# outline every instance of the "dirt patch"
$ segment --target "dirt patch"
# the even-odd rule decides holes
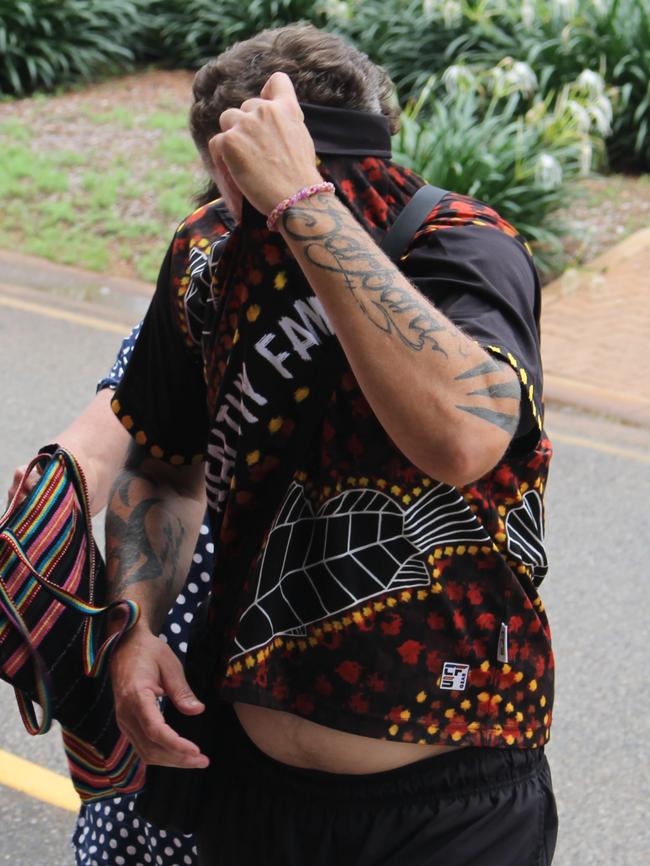
[[[113,79],[58,95],[0,103],[0,146],[22,148],[24,166],[14,152],[13,194],[0,190],[3,213],[0,217],[5,245],[61,263],[109,272],[131,278],[152,280],[177,223],[193,208],[192,197],[205,183],[205,173],[187,130],[192,74],[185,71],[155,71]],[[62,246],[56,239],[56,228],[67,234],[68,242]],[[59,175],[60,185],[50,176]]]
[[[641,176],[613,175],[586,179],[578,185],[572,208],[559,214],[571,230],[571,235],[567,237],[565,247],[571,263],[579,265],[591,260],[632,233],[650,225],[650,174]]]
[[[89,109],[108,111],[119,106],[137,113],[153,105],[189,110],[193,72],[178,70],[150,70],[144,72],[106,80],[89,86],[75,88],[54,96],[41,96],[0,103],[0,118],[15,117],[31,120],[39,111],[39,105],[47,104],[47,115],[69,118],[82,115]]]

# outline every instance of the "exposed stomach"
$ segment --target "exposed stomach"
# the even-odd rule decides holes
[[[291,766],[340,774],[367,774],[387,771],[454,750],[458,747],[416,744],[381,740],[336,730],[289,713],[258,706],[236,702],[234,707],[241,725],[249,738],[265,754],[278,761]]]

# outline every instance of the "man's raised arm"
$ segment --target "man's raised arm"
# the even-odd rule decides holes
[[[324,193],[295,202],[283,213],[277,225],[332,324],[362,391],[387,433],[411,462],[435,479],[460,487],[492,469],[506,450],[519,424],[521,389],[514,369],[497,361],[475,341],[467,337],[407,280],[354,218],[346,206],[331,195]],[[322,179],[316,167],[314,147],[290,80],[284,73],[276,72],[268,79],[259,98],[245,100],[240,109],[227,109],[220,117],[221,132],[208,143],[220,185],[235,184],[260,212],[267,214],[298,190],[316,185]]]

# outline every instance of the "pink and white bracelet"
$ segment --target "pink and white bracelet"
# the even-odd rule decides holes
[[[297,203],[321,192],[334,193],[335,189],[332,183],[324,181],[301,189],[275,206],[268,216],[267,221],[267,228],[271,231],[276,231],[276,226],[280,217],[284,212]]]

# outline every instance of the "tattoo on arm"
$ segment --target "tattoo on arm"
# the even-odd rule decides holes
[[[161,585],[161,604],[165,604],[168,593],[175,583],[181,549],[185,535],[185,529],[181,521],[165,509],[161,499],[154,496],[146,497],[134,502],[134,493],[131,486],[141,480],[152,481],[145,473],[131,469],[117,479],[113,489],[107,514],[107,564],[118,579],[112,588],[111,594],[115,599],[123,596],[131,585],[142,582],[159,581]],[[157,614],[164,615],[167,610],[156,610]]]
[[[374,326],[388,335],[395,334],[408,349],[419,352],[426,348],[449,357],[439,338],[444,331],[448,338],[458,334],[425,298],[421,297],[415,288],[404,284],[404,277],[369,239],[367,234],[346,211],[342,210],[337,200],[328,195],[318,195],[299,207],[286,209],[282,217],[283,227],[290,239],[301,244],[304,256],[310,264],[325,271],[338,274],[363,313]],[[496,426],[512,435],[517,429],[519,417],[518,404],[512,414],[488,406],[456,404],[456,408]],[[521,395],[519,384],[510,380],[492,383],[465,393],[467,397],[520,401]],[[454,378],[459,381],[503,373],[505,365],[490,357]],[[458,356],[469,357],[468,346],[458,337]]]
[[[518,424],[518,416],[505,413],[498,412],[487,408],[475,406],[465,406],[457,405],[457,408],[474,415],[499,427],[510,434],[514,433]]]
[[[518,406],[513,414],[495,410],[489,407],[474,405],[461,405],[457,404],[456,409],[469,413],[498,427],[511,435],[515,433],[519,420]],[[511,381],[491,383],[485,387],[467,392],[466,397],[486,397],[492,399],[504,399],[520,401],[521,397],[521,391],[518,381]],[[492,358],[456,376],[456,382],[482,376],[508,371],[508,376],[512,376],[510,367],[498,362]]]
[[[495,384],[479,390],[469,392],[468,396],[487,396],[493,398],[505,398],[520,399],[521,391],[517,382],[510,382],[509,383]]]
[[[488,360],[470,369],[455,377],[457,381],[484,375],[494,372],[499,372],[501,368],[498,363],[493,358],[489,358]]]
[[[427,347],[448,357],[436,334],[447,330],[443,321],[435,315],[435,310],[415,290],[404,285],[402,276],[369,239],[367,233],[341,210],[336,200],[326,194],[315,197],[315,205],[289,209],[283,215],[283,225],[290,238],[303,244],[304,255],[311,264],[323,270],[339,274],[364,314],[375,327],[387,334],[395,334],[405,346],[414,351],[421,351]]]

